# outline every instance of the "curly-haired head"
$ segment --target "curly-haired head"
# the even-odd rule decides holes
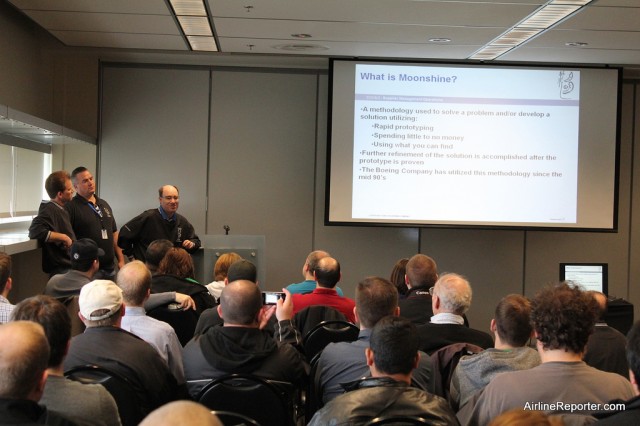
[[[564,282],[546,287],[537,293],[531,302],[532,311],[531,317],[537,337],[545,350],[563,349],[567,352],[582,353],[594,328],[598,313],[598,304],[591,294],[570,283]]]

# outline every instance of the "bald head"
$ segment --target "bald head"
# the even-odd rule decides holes
[[[126,306],[142,306],[149,295],[151,283],[151,274],[145,264],[137,260],[128,263],[121,268],[117,275],[117,284],[122,291],[123,299]]]
[[[459,315],[463,315],[469,308],[471,304],[472,292],[469,282],[463,276],[453,273],[449,273],[441,276],[436,282],[434,288],[434,297],[432,302],[434,314],[441,313],[451,313]]]
[[[222,424],[216,416],[211,413],[211,411],[202,405],[191,401],[174,401],[159,408],[150,413],[140,424],[140,426],[181,426],[186,424],[190,424],[202,426],[222,426]]]
[[[38,401],[42,395],[46,378],[45,372],[48,366],[49,354],[49,346],[42,325],[29,321],[15,321],[0,325],[0,376],[0,398],[27,399]]]
[[[225,326],[231,325],[242,326],[258,326],[258,317],[263,305],[261,291],[255,283],[247,280],[238,280],[230,283],[223,289],[220,299],[219,312],[224,321]]]
[[[605,315],[606,315],[608,308],[608,299],[606,295],[604,293],[596,291],[590,291],[590,293],[594,298],[597,302],[599,307],[598,316],[598,320],[603,320]]]
[[[316,282],[320,287],[327,288],[335,288],[341,277],[340,265],[338,261],[331,257],[324,257],[318,261],[317,266],[314,273]]]

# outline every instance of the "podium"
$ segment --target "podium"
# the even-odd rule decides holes
[[[216,261],[223,253],[234,252],[238,254],[243,258],[250,261],[256,266],[258,279],[259,283],[265,283],[266,277],[265,235],[205,235],[200,237],[202,244],[201,249],[193,255],[196,279],[201,284],[207,284],[213,281],[213,271]]]

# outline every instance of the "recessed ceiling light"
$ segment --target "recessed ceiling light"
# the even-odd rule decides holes
[[[569,47],[581,47],[588,46],[588,43],[584,42],[568,42],[564,44]]]
[[[312,36],[310,34],[302,33],[299,33],[295,34],[291,34],[292,37],[297,38],[303,39],[307,38],[311,38]]]
[[[447,43],[451,42],[451,39],[447,38],[431,38],[427,41],[434,43]]]
[[[292,51],[301,51],[324,50],[328,50],[328,47],[320,45],[308,44],[286,44],[282,45],[276,45],[272,47],[279,50]]]

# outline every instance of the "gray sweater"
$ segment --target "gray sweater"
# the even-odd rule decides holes
[[[474,355],[462,356],[451,380],[450,391],[451,402],[454,409],[461,407],[478,391],[485,387],[495,375],[499,373],[532,368],[540,364],[540,357],[536,350],[528,347],[523,347],[510,350],[502,350],[491,348]]]

